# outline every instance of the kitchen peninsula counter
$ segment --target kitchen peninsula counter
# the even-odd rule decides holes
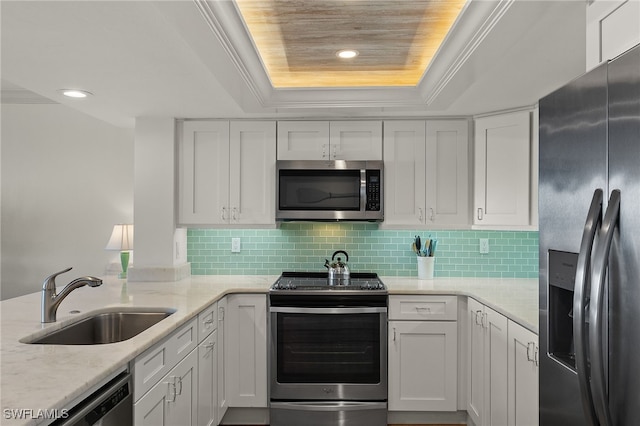
[[[191,319],[213,302],[230,293],[265,293],[278,276],[193,276],[177,282],[125,282],[116,278],[106,278],[102,286],[94,288],[81,288],[72,292],[59,306],[57,323],[40,324],[40,292],[1,301],[0,369],[2,425],[41,424],[50,421],[36,415],[43,410],[69,408],[101,382],[124,367],[130,361]],[[537,279],[464,278],[437,278],[433,280],[419,280],[415,278],[381,277],[391,294],[449,294],[472,297],[537,333],[538,300]],[[176,312],[164,320],[129,340],[106,345],[77,346],[24,344],[19,341],[28,336],[46,334],[99,310],[113,307],[140,308],[174,308]],[[31,410],[21,419],[15,419],[12,410]]]

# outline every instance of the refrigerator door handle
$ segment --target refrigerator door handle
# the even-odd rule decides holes
[[[609,256],[614,234],[619,221],[620,199],[620,191],[616,189],[612,191],[607,208],[599,234],[594,261],[594,266],[592,271],[589,318],[590,325],[589,331],[592,390],[596,412],[601,426],[612,426],[608,402],[608,396],[606,388],[605,369],[603,354],[603,349],[608,347],[607,342],[603,342],[603,316],[607,314],[603,306],[606,272],[608,266]]]
[[[585,224],[577,262],[574,291],[573,310],[573,326],[576,367],[581,395],[583,409],[589,425],[597,425],[597,416],[594,408],[592,392],[590,385],[589,375],[587,342],[585,338],[586,329],[585,312],[588,301],[588,296],[587,292],[591,258],[596,235],[602,220],[603,189],[595,189]]]

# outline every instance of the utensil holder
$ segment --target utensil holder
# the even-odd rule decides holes
[[[417,261],[418,279],[433,279],[434,275],[435,257],[425,257],[417,256]]]

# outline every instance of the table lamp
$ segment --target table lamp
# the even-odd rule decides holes
[[[119,274],[119,278],[126,278],[130,255],[130,251],[133,250],[133,224],[116,224],[114,226],[112,234],[105,248],[107,250],[116,250],[120,251],[120,256],[122,268],[122,272]]]

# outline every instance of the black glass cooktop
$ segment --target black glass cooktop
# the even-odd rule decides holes
[[[270,291],[289,291],[294,290],[317,291],[339,291],[343,290],[360,291],[386,291],[387,289],[376,273],[350,273],[350,284],[342,285],[329,285],[328,272],[283,272],[276,282],[271,287]]]

